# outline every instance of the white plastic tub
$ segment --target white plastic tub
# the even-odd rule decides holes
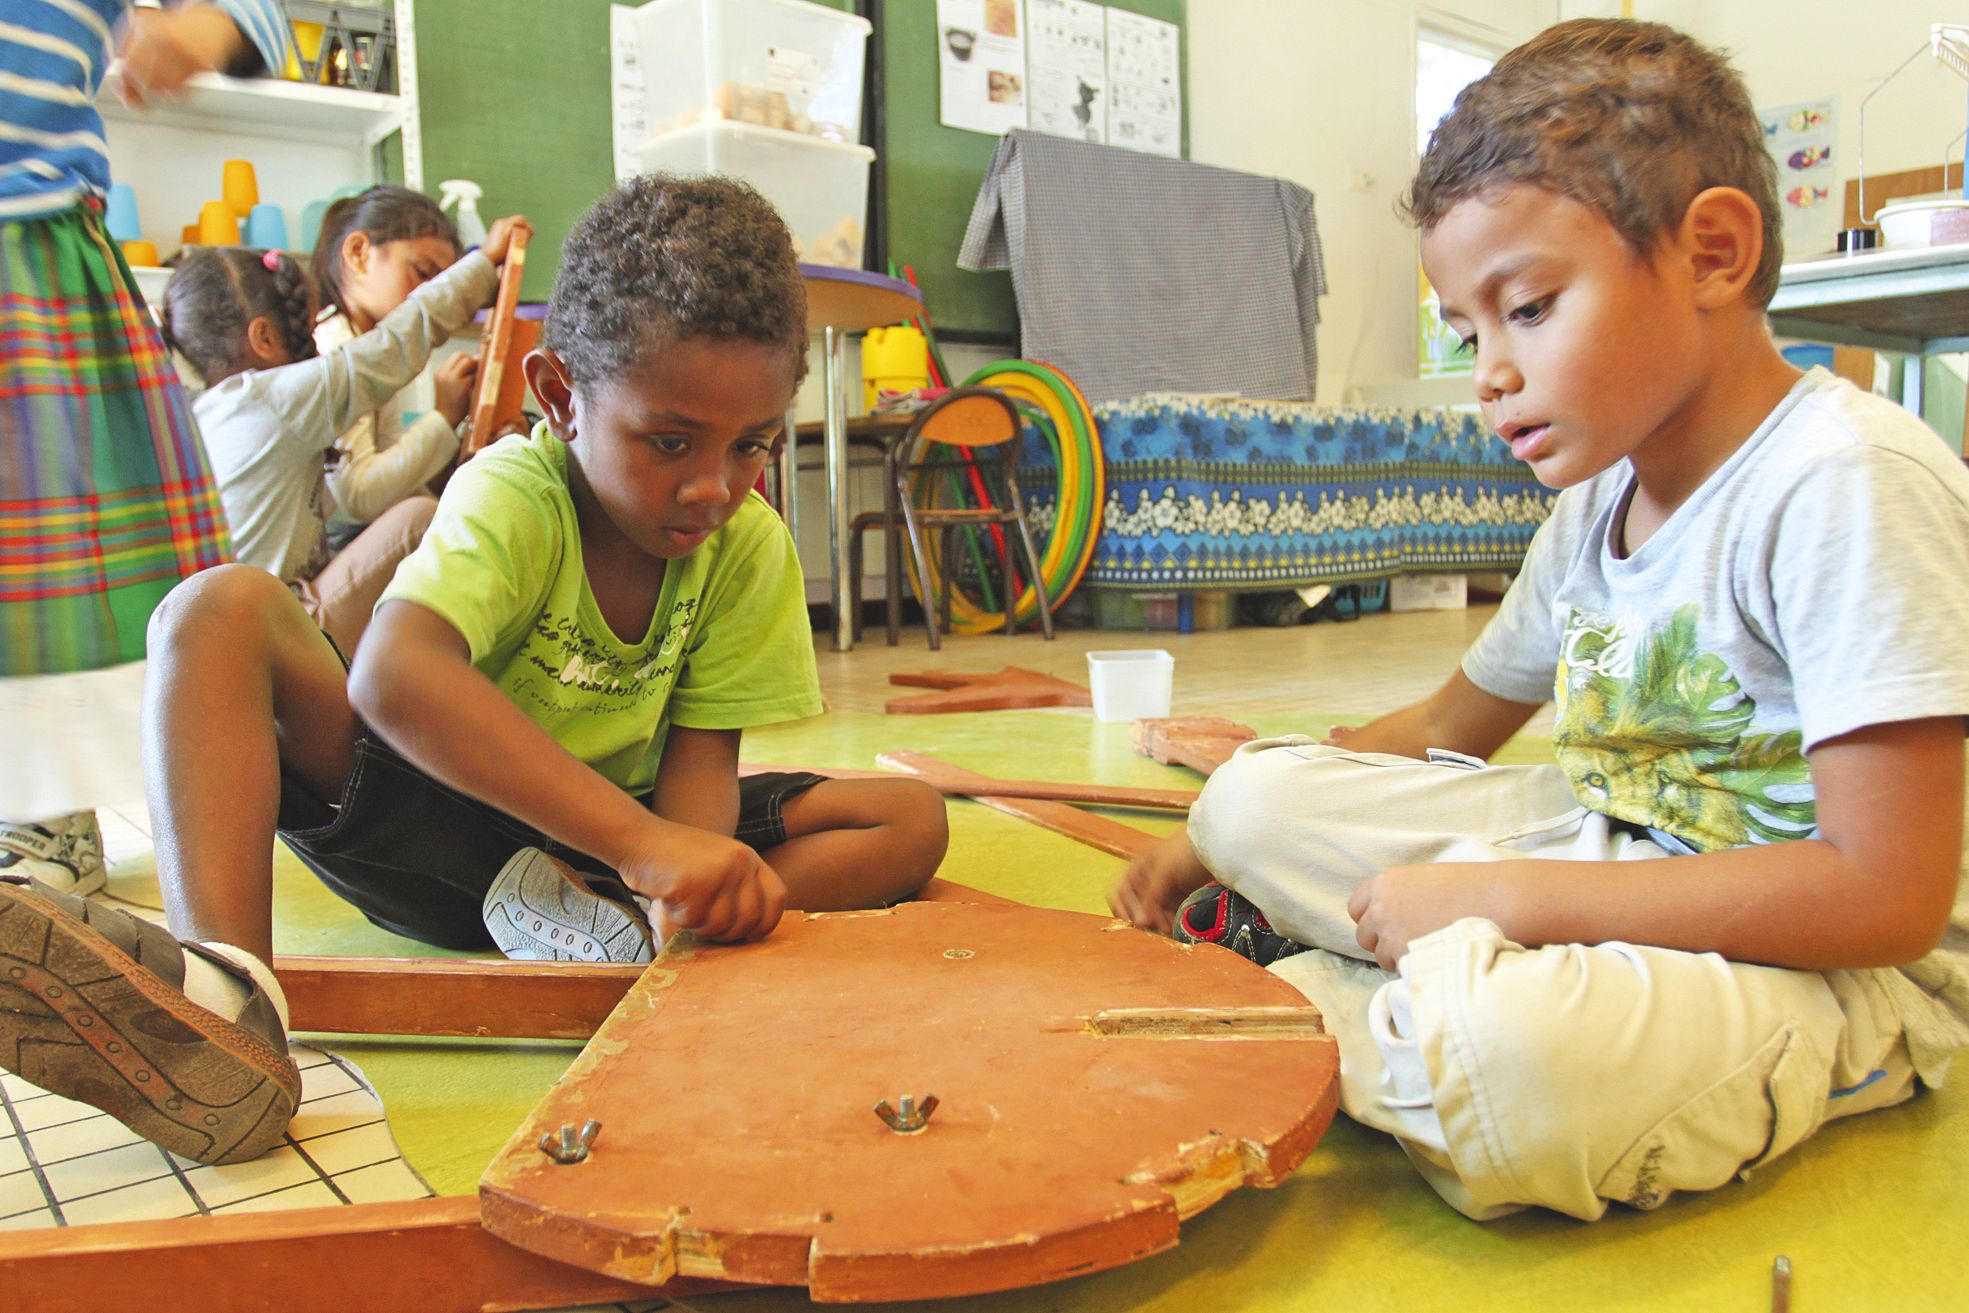
[[[1934,244],[1932,229],[1933,220],[1938,214],[1969,209],[1969,201],[1957,196],[1923,198],[1884,205],[1876,212],[1882,247],[1900,249],[1927,247]]]
[[[1087,653],[1094,717],[1101,722],[1126,722],[1141,718],[1167,717],[1170,713],[1173,685],[1173,655],[1162,648],[1094,651]]]
[[[653,134],[705,121],[741,122],[850,144],[859,139],[865,49],[871,25],[864,17],[800,0],[653,0],[638,9],[649,120]]]
[[[718,173],[739,177],[752,184],[777,207],[791,231],[800,260],[809,263],[857,269],[861,264],[869,175],[874,152],[866,147],[833,143],[793,133],[739,123],[712,122],[664,133],[643,142],[635,151],[644,170],[693,174]]]

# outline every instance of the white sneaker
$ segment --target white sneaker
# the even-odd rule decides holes
[[[580,873],[541,850],[523,847],[503,867],[486,894],[482,909],[484,925],[506,957],[517,960],[646,963],[654,958],[649,922],[624,888],[619,898],[595,891]]]
[[[0,822],[0,873],[28,876],[61,893],[85,897],[103,890],[107,877],[100,832],[94,811],[76,813],[31,824]]]

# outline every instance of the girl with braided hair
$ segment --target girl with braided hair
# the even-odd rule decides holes
[[[317,304],[313,283],[299,261],[275,251],[215,247],[194,251],[178,266],[165,290],[162,319],[165,338],[206,383],[193,406],[216,475],[237,560],[270,571],[293,589],[311,615],[345,655],[353,654],[374,606],[401,560],[420,543],[434,506],[427,498],[404,501],[373,523],[338,553],[329,544],[325,520],[333,507],[324,476],[338,436],[360,416],[374,410],[422,371],[431,353],[489,300],[514,230],[527,226],[522,218],[497,222],[483,247],[419,288],[369,332],[323,357],[312,340]]]

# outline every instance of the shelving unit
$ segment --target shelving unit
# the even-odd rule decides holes
[[[1922,407],[1921,359],[1933,354],[1969,349],[1969,243],[1946,246],[1871,252],[1788,263],[1782,267],[1780,286],[1769,307],[1772,329],[1784,336],[1906,354],[1915,358],[1904,373],[1902,404],[1919,415]]]
[[[104,95],[98,106],[107,124],[138,124],[221,133],[238,133],[346,148],[353,142],[372,149],[401,127],[405,116],[401,97],[269,78],[240,80],[206,73],[194,78],[181,98],[148,110],[131,110],[112,94]]]

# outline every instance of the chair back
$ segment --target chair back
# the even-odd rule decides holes
[[[947,391],[936,399],[914,422],[913,435],[927,441],[972,448],[997,445],[1019,437],[1023,426],[1015,406],[1005,393],[995,388],[979,387],[962,387]]]

